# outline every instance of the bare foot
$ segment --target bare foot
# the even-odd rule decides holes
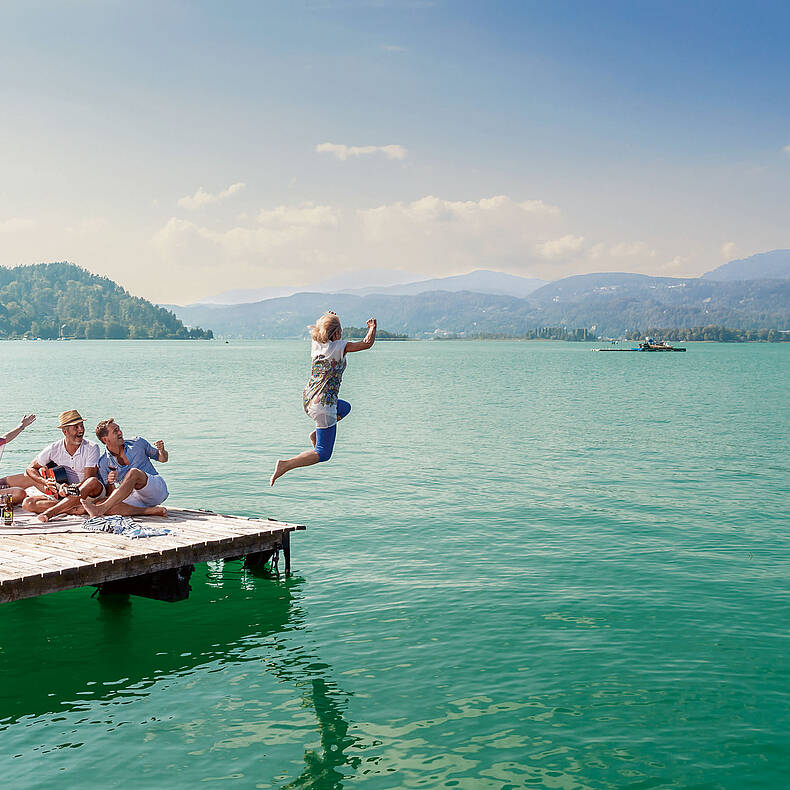
[[[157,516],[165,518],[169,516],[166,508],[162,506],[153,506],[146,509],[145,515]]]
[[[276,463],[275,470],[270,479],[270,486],[273,486],[275,481],[287,471],[284,467],[285,467],[285,461],[280,459]]]
[[[309,437],[313,447],[315,448],[317,438],[316,437],[316,430],[312,431]]]
[[[36,521],[37,520],[42,523],[47,523],[49,519],[47,515],[42,513],[36,517]]]
[[[91,517],[99,517],[104,515],[104,509],[92,500],[87,498],[85,499],[81,499],[80,501],[87,514]]]

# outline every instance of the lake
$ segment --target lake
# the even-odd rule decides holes
[[[238,561],[197,566],[189,600],[174,604],[139,599],[98,601],[84,588],[0,606],[0,750],[6,787],[241,788],[775,788],[785,785],[790,764],[789,504],[790,344],[689,344],[687,354],[593,354],[589,344],[542,342],[383,342],[350,358],[340,396],[353,403],[329,463],[291,472],[268,488],[274,460],[305,450],[312,425],[301,409],[301,389],[310,371],[307,342],[78,341],[5,343],[0,432],[14,427],[25,410],[37,413],[38,421],[5,449],[1,473],[20,472],[39,449],[58,438],[57,413],[75,407],[86,417],[87,439],[99,420],[113,415],[127,434],[165,440],[171,462],[160,467],[172,492],[168,504],[306,523],[309,530],[292,538],[294,576],[288,579],[250,575]]]

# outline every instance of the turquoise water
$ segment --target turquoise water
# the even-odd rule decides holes
[[[36,450],[60,435],[53,428],[58,411],[78,407],[90,424],[114,415],[126,432],[166,441],[172,460],[165,468],[172,504],[304,522],[310,528],[293,539],[294,575],[288,580],[249,575],[238,563],[198,565],[190,600],[175,605],[140,599],[100,603],[86,588],[0,606],[0,753],[6,787],[473,788],[777,788],[785,785],[790,759],[788,454],[790,346],[690,344],[685,355],[592,354],[588,345],[553,343],[379,343],[372,352],[351,356],[342,393],[354,405],[329,464],[289,473],[270,490],[267,482],[275,457],[304,450],[311,424],[301,411],[300,392],[308,372],[307,343],[96,342],[2,344],[5,369],[0,431],[12,427],[26,408],[40,415],[36,424],[8,447],[1,463],[4,474],[23,467]]]

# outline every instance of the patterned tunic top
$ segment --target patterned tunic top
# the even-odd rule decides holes
[[[328,428],[337,423],[337,401],[343,373],[346,367],[345,348],[348,341],[344,340],[319,343],[313,339],[311,350],[312,367],[310,378],[303,392],[303,407],[308,416],[315,421],[318,428]]]

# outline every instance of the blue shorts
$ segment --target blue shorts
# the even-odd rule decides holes
[[[328,461],[332,455],[336,434],[336,424],[328,428],[316,428],[316,441],[315,450],[318,455],[321,462]],[[351,409],[351,404],[343,400],[338,399],[337,404],[337,419],[339,420],[348,415]]]

